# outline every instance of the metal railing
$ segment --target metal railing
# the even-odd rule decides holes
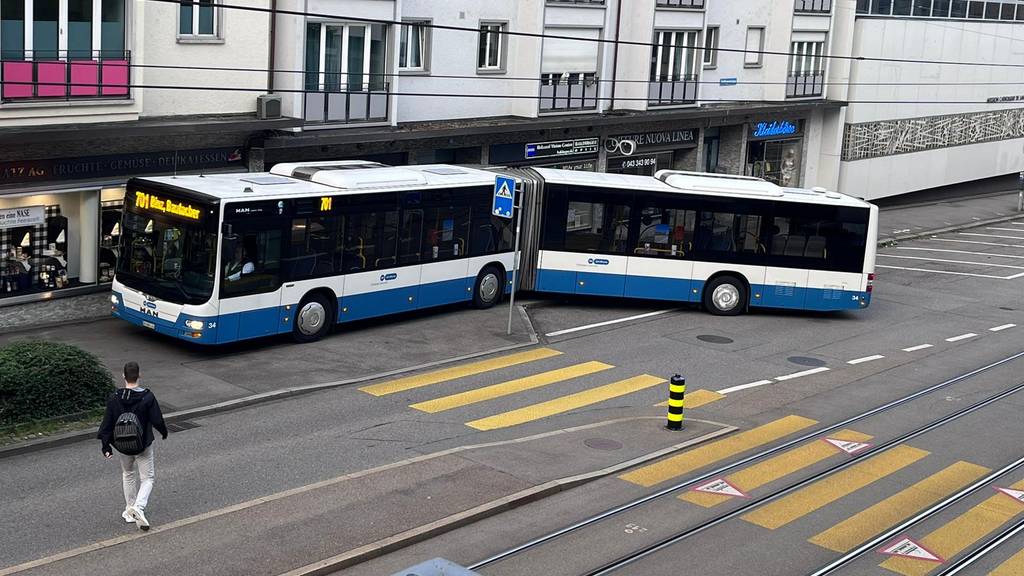
[[[592,110],[597,108],[598,85],[596,73],[578,73],[552,74],[542,74],[542,79],[540,87],[540,112],[554,112],[580,110]]]
[[[787,98],[814,97],[823,95],[824,85],[824,73],[820,71],[788,75],[787,84],[786,94]]]
[[[343,124],[387,121],[389,116],[390,88],[389,83],[361,85],[358,90],[352,90],[347,84],[332,90],[323,89],[306,91],[304,95],[304,119],[307,124]]]
[[[703,9],[705,6],[705,0],[657,0],[656,5],[659,8],[675,8],[698,9]]]
[[[692,104],[696,102],[698,89],[697,75],[687,75],[678,79],[654,80],[649,83],[648,106],[666,106]]]
[[[0,100],[5,103],[35,101],[72,101],[96,99],[130,99],[131,71],[131,51],[89,51],[5,52],[0,57]]]
[[[832,0],[795,0],[795,4],[794,11],[798,13],[808,13],[827,14],[831,12]]]

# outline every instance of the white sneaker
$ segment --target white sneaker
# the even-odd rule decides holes
[[[130,512],[130,508],[126,508],[122,513],[122,517],[126,523],[134,523],[135,521]]]
[[[149,531],[150,525],[143,512],[143,510],[137,507],[133,507],[129,510],[131,515],[140,529],[144,531]]]

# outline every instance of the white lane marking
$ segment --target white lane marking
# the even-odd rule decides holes
[[[995,234],[989,234],[973,233],[961,232],[960,235],[978,237],[984,237],[1006,239],[1019,239],[1024,240],[1024,236],[999,235]]]
[[[869,356],[856,359],[848,361],[847,364],[854,365],[864,363],[876,360],[885,358],[885,356],[876,354],[876,355]]]
[[[721,394],[727,394],[738,391],[761,386],[771,384],[774,382],[771,380],[761,380],[759,381],[750,383],[731,387],[716,391]]]
[[[827,367],[819,367],[812,369],[803,371],[782,376],[774,378],[775,380],[780,382],[789,380],[805,376],[819,373],[831,370]]]
[[[1018,232],[1023,231],[1020,229],[1010,228],[992,227],[988,227],[985,229],[990,230],[1003,231]]]
[[[647,318],[664,314],[675,311],[677,309],[667,309],[658,311],[617,319],[566,329],[548,333],[544,336],[550,337],[562,335],[590,329],[636,320]]]
[[[1000,243],[966,240],[933,237],[928,240],[935,241],[964,243],[981,245],[1005,247],[1020,248],[1024,248],[1024,245]]]
[[[1007,324],[1006,324],[994,327],[989,329],[989,331],[993,332],[997,332],[1016,327],[1018,325],[1011,323]]]
[[[876,268],[891,269],[922,272],[941,274],[973,277],[1006,280],[1010,280],[1015,279],[1024,275],[1024,273],[1012,276],[1005,277],[1001,276],[957,272],[929,269],[922,268],[904,267],[880,265],[876,264]]]
[[[967,333],[961,335],[945,339],[948,342],[955,342],[975,337],[978,335],[974,333]]]
[[[1009,223],[1019,225],[1024,225],[1024,221],[1019,221],[1012,221]]]
[[[1024,256],[1020,255],[1014,255],[1000,254],[981,252],[968,251],[948,249],[914,247],[905,247],[901,246],[896,248],[898,250],[906,250],[932,252],[949,253],[987,256],[996,257],[1018,259],[1024,259]]]
[[[961,264],[974,265],[984,267],[990,267],[1009,268],[1013,269],[1024,270],[1024,266],[1007,265],[957,260],[944,259],[923,257],[895,255],[879,253],[878,256],[885,257],[903,259],[908,259],[926,261]]]
[[[933,347],[933,344],[923,344],[914,346],[907,348],[901,349],[905,352],[913,352]]]

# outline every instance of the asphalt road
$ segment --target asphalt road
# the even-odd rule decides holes
[[[750,429],[793,414],[825,424],[1021,350],[1020,331],[1024,330],[1024,224],[1010,223],[903,244],[881,251],[874,301],[868,310],[837,314],[761,312],[734,318],[716,318],[690,308],[674,309],[659,303],[550,298],[528,307],[542,344],[502,354],[472,368],[430,377],[394,378],[326,391],[198,419],[157,446],[157,484],[148,514],[157,526],[364,469],[459,446],[507,440],[623,417],[661,413],[653,405],[667,398],[663,379],[678,371],[687,375],[690,396],[708,402],[688,415]],[[458,356],[472,350],[517,343],[502,337],[501,315],[451,309],[341,333],[311,348],[274,341],[214,353],[185,348],[111,322],[40,331],[37,335],[74,341],[101,352],[114,366],[124,354],[140,357],[149,383],[161,395],[202,403],[290,384],[330,381],[394,366],[406,357],[413,363]],[[4,496],[0,504],[0,569],[116,537],[131,529],[120,521],[121,500],[117,465],[102,459],[95,441],[0,460]],[[755,574],[769,553],[780,573],[807,566],[805,554],[777,554],[780,546],[814,550],[806,532],[854,515],[891,490],[960,459],[991,468],[1016,448],[1021,430],[1011,427],[1021,401],[1011,400],[985,417],[915,446],[931,454],[860,497],[835,501],[811,524],[771,531],[770,538],[748,527],[719,541],[744,551],[723,573],[725,553],[719,546],[685,547],[686,568],[698,573]],[[497,527],[528,523],[513,535],[492,538],[488,521],[475,525],[461,548],[443,536],[354,569],[351,573],[382,574],[451,551],[453,560],[470,563],[518,537],[560,526],[572,515],[630,499],[647,489],[612,478],[605,484],[565,493],[565,504],[552,499],[492,518]],[[878,437],[1009,384],[1022,373],[1023,361],[986,375],[897,419],[856,431]],[[319,560],[266,543],[275,562],[262,570],[228,564],[217,567],[220,574],[280,574],[279,566],[297,567]],[[668,530],[684,519],[677,499],[670,508],[628,518],[628,523]],[[64,573],[116,573],[102,558],[73,556],[50,567]],[[479,476],[451,473],[439,497],[458,505],[460,495],[478,485]],[[576,446],[554,446],[541,458],[523,464],[522,476],[548,468]],[[172,560],[188,550],[153,549],[154,573],[181,573]],[[395,534],[418,523],[414,513],[381,518],[374,528]],[[653,574],[680,569],[679,554],[650,559]],[[607,548],[606,534],[576,542],[573,554]],[[349,550],[354,542],[322,541],[323,557]],[[517,573],[535,566],[509,559],[496,574]],[[586,325],[633,318],[588,329]],[[548,563],[544,573],[561,573]],[[665,433],[652,423],[651,434]]]

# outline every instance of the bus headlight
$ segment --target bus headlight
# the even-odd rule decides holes
[[[202,330],[204,326],[203,321],[197,320],[188,320],[184,322],[187,327],[192,330]]]
[[[117,295],[112,293],[110,299],[112,305],[116,305],[120,302]]]

